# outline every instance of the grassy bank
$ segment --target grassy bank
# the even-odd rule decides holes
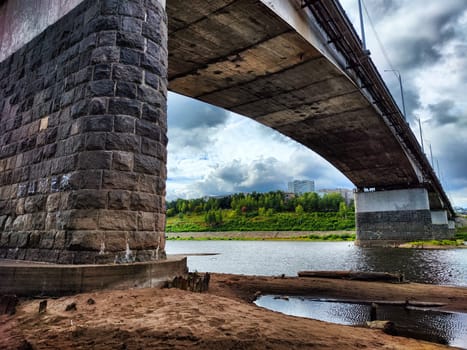
[[[355,241],[355,231],[338,231],[331,233],[324,231],[305,231],[301,232],[293,231],[231,231],[229,232],[167,232],[167,240],[194,240],[198,241],[217,240],[240,240],[253,241],[264,240],[287,241]]]
[[[201,214],[185,214],[167,218],[166,232],[216,232],[239,231],[322,231],[355,230],[355,220],[353,212],[344,216],[338,213],[333,212],[299,213],[282,212],[268,215],[257,215],[239,214],[232,210],[222,210],[222,220],[214,225],[210,225],[206,223],[205,216]]]

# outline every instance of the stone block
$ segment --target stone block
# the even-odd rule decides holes
[[[108,133],[106,140],[106,150],[115,150],[122,151],[135,152],[139,151],[140,145],[140,137],[136,135],[132,134],[122,133],[119,134],[115,133]]]
[[[120,50],[118,47],[114,46],[100,46],[93,50],[91,58],[91,63],[94,64],[111,63],[118,62],[120,58]]]
[[[67,211],[61,211],[58,217],[59,227],[66,230],[96,230],[98,226],[98,210],[71,210]],[[62,223],[60,226],[60,220]]]
[[[9,246],[9,241],[11,233],[3,231],[4,232],[0,232],[1,233],[0,238],[0,248],[8,248]]]
[[[113,116],[109,115],[101,115],[99,116],[90,116],[85,118],[84,121],[83,130],[84,132],[101,131],[112,131],[113,127]]]
[[[142,69],[131,65],[115,64],[113,67],[112,76],[114,80],[127,82],[138,83],[138,84],[142,83],[142,78],[143,76]]]
[[[165,162],[166,160],[166,149],[158,142],[148,138],[144,137],[142,137],[141,142],[141,153],[155,157]]]
[[[57,213],[53,212],[55,213],[47,213],[47,215],[45,221],[45,229],[46,231],[55,230],[59,229],[57,218]]]
[[[68,204],[69,209],[105,209],[107,206],[107,192],[100,190],[88,190],[83,189],[71,192],[69,197]]]
[[[101,185],[102,181],[102,176],[103,170],[82,170],[74,172],[70,175],[70,181],[73,189],[99,189]]]
[[[135,100],[121,98],[119,99],[111,99],[109,102],[109,106],[108,110],[110,114],[119,115],[125,115],[132,116],[138,118],[140,117],[141,109],[141,103]]]
[[[107,111],[107,100],[104,98],[93,98],[90,103],[89,114],[92,115],[105,115]]]
[[[102,79],[104,80],[97,80],[89,82],[87,86],[87,96],[89,97],[114,96],[115,82],[112,80],[108,80]]]
[[[53,249],[57,250],[61,250],[65,249],[66,243],[66,232],[64,231],[55,231],[55,235]]]
[[[121,82],[117,82],[116,95],[116,96],[121,97],[129,98],[131,99],[135,99],[137,95],[137,91],[136,84],[132,83],[130,83],[119,81]]]
[[[67,250],[76,251],[100,251],[105,239],[104,233],[99,231],[73,231],[67,233],[66,237],[66,241],[65,245]]]
[[[119,32],[117,34],[117,46],[135,49],[143,51],[144,49],[144,37],[137,33]]]
[[[155,229],[156,231],[162,233],[160,234],[165,234],[166,219],[165,214],[165,210],[164,212],[156,213],[155,216],[156,220],[155,221]],[[166,208],[164,207],[163,207],[161,208]]]
[[[55,232],[53,231],[46,231],[41,234],[38,248],[43,249],[52,249],[54,245],[55,237]]]
[[[29,234],[28,244],[27,245],[28,249],[36,249],[40,248],[40,243],[43,232],[34,231]]]
[[[140,192],[155,193],[156,193],[156,184],[158,177],[156,176],[144,174],[140,174],[139,177],[139,185],[138,189]]]
[[[110,64],[98,64],[100,65],[96,65],[94,69],[94,73],[93,78],[94,80],[109,79],[111,78],[111,71],[112,69]]]
[[[104,230],[108,230],[125,231],[133,231],[137,229],[137,215],[134,211],[130,211],[116,210],[118,211],[110,210],[101,210],[99,217],[99,228]]]
[[[86,135],[86,138],[85,149],[89,151],[94,150],[104,150],[106,147],[106,138],[107,134],[105,133],[98,133],[94,132]]]
[[[112,167],[113,170],[126,171],[132,171],[134,162],[133,159],[133,153],[127,152],[113,152]]]
[[[124,133],[134,133],[135,131],[135,119],[136,118],[127,116],[117,115],[116,117],[115,115],[114,126],[114,130],[115,132]]]
[[[130,193],[132,192],[126,191],[109,191],[108,208],[114,210],[129,210],[130,208]]]
[[[152,231],[148,231],[144,232],[131,232],[129,235],[129,241],[128,239],[130,249],[136,251],[140,250],[144,250],[157,249],[159,246],[160,237],[160,233]]]
[[[123,1],[125,2],[120,2],[119,11],[117,12],[121,15],[132,17],[140,19],[144,19],[145,15],[145,12],[143,7],[141,3],[137,2]]]
[[[141,52],[132,49],[126,48],[122,48],[120,52],[120,63],[127,65],[140,66],[141,58]]]
[[[149,138],[155,141],[161,141],[161,129],[157,124],[150,122],[146,120],[137,120],[136,123],[136,134],[145,137]]]
[[[102,189],[120,189],[124,190],[133,191],[137,189],[138,185],[138,178],[136,174],[129,172],[115,171],[105,171],[103,174]]]
[[[134,171],[137,172],[153,175],[162,175],[162,168],[166,166],[156,158],[139,154],[136,154],[134,161]]]
[[[24,200],[24,211],[27,213],[31,213],[43,211],[46,209],[46,205],[47,197],[46,195],[35,195],[37,196],[26,197]]]
[[[145,193],[133,192],[131,195],[131,202],[130,209],[136,211],[140,211],[153,212],[160,209],[160,202],[158,196],[153,194]]]
[[[152,212],[141,212],[139,213],[138,214],[138,231],[153,231],[155,230],[155,225],[156,221],[155,214]]]
[[[105,231],[105,247],[104,245],[105,252],[121,252],[126,250],[128,240],[127,237],[128,236],[128,232],[124,231]]]
[[[132,17],[122,17],[119,29],[124,32],[137,33],[141,33],[142,29],[142,25],[143,21],[141,19]]]
[[[8,244],[9,248],[15,248],[13,249],[20,248],[26,248],[28,243],[29,233],[26,231],[18,231],[20,230],[13,232],[10,233],[9,242]]]
[[[46,216],[48,215],[44,212],[37,212],[29,215],[31,215],[31,225],[27,228],[30,230],[44,230],[45,228]],[[30,214],[25,214],[28,215]]]
[[[108,151],[89,151],[87,152],[83,152],[79,154],[78,159],[78,169],[84,170],[93,169],[111,169],[111,159],[112,153]]]

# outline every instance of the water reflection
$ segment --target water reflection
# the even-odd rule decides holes
[[[448,313],[430,310],[409,309],[399,306],[379,305],[377,309],[377,320],[389,320],[395,323],[398,334],[437,342],[459,347],[467,348],[467,314],[459,313]],[[311,318],[323,321],[347,325],[364,325],[370,318],[370,305],[329,302],[301,297],[290,297],[286,300],[269,295],[265,295],[256,300],[256,305],[290,315]]]
[[[220,253],[215,256],[189,256],[188,263],[190,270],[256,275],[276,275],[283,274],[295,277],[299,270],[348,270],[398,272],[403,273],[408,280],[427,283],[467,286],[467,249],[443,250],[429,250],[378,248],[359,248],[348,242],[288,242],[266,241],[167,241],[167,254],[212,253]]]

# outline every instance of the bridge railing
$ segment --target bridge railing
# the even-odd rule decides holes
[[[383,118],[405,150],[409,152],[413,161],[417,163],[423,174],[425,184],[438,194],[451,215],[456,214],[434,170],[429,162],[418,141],[410,128],[373,62],[364,48],[356,31],[339,2],[335,0],[301,0],[302,8],[308,8],[318,24],[324,31],[329,39],[328,43],[333,45],[345,59],[347,63],[346,69],[355,73],[360,88],[367,91],[373,97],[373,103],[381,112]]]

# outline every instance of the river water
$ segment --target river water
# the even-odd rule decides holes
[[[296,276],[297,272],[303,270],[347,270],[393,272],[399,272],[405,275],[406,280],[426,283],[448,285],[467,286],[467,249],[437,250],[404,249],[384,248],[363,248],[355,246],[352,242],[246,241],[167,241],[166,250],[168,254],[191,254],[214,253],[219,255],[188,256],[188,264],[190,271],[228,273],[252,275],[279,275]]]
[[[433,250],[382,248],[360,248],[350,242],[221,241],[168,241],[166,249],[168,254],[187,254],[189,271],[228,273],[252,275],[279,275],[296,276],[297,272],[303,270],[349,270],[403,273],[406,280],[434,284],[467,286],[467,249]],[[394,321],[398,327],[398,334],[438,342],[467,349],[467,314],[459,313],[445,313],[434,310],[408,310],[401,307],[384,306],[380,305],[378,309],[378,319],[388,319]],[[285,298],[278,296],[264,295],[255,302],[259,306],[291,315],[311,318],[340,324],[363,325],[369,320],[371,306],[365,305],[340,303],[310,299],[305,296]],[[215,255],[189,255],[191,254],[217,254]]]

